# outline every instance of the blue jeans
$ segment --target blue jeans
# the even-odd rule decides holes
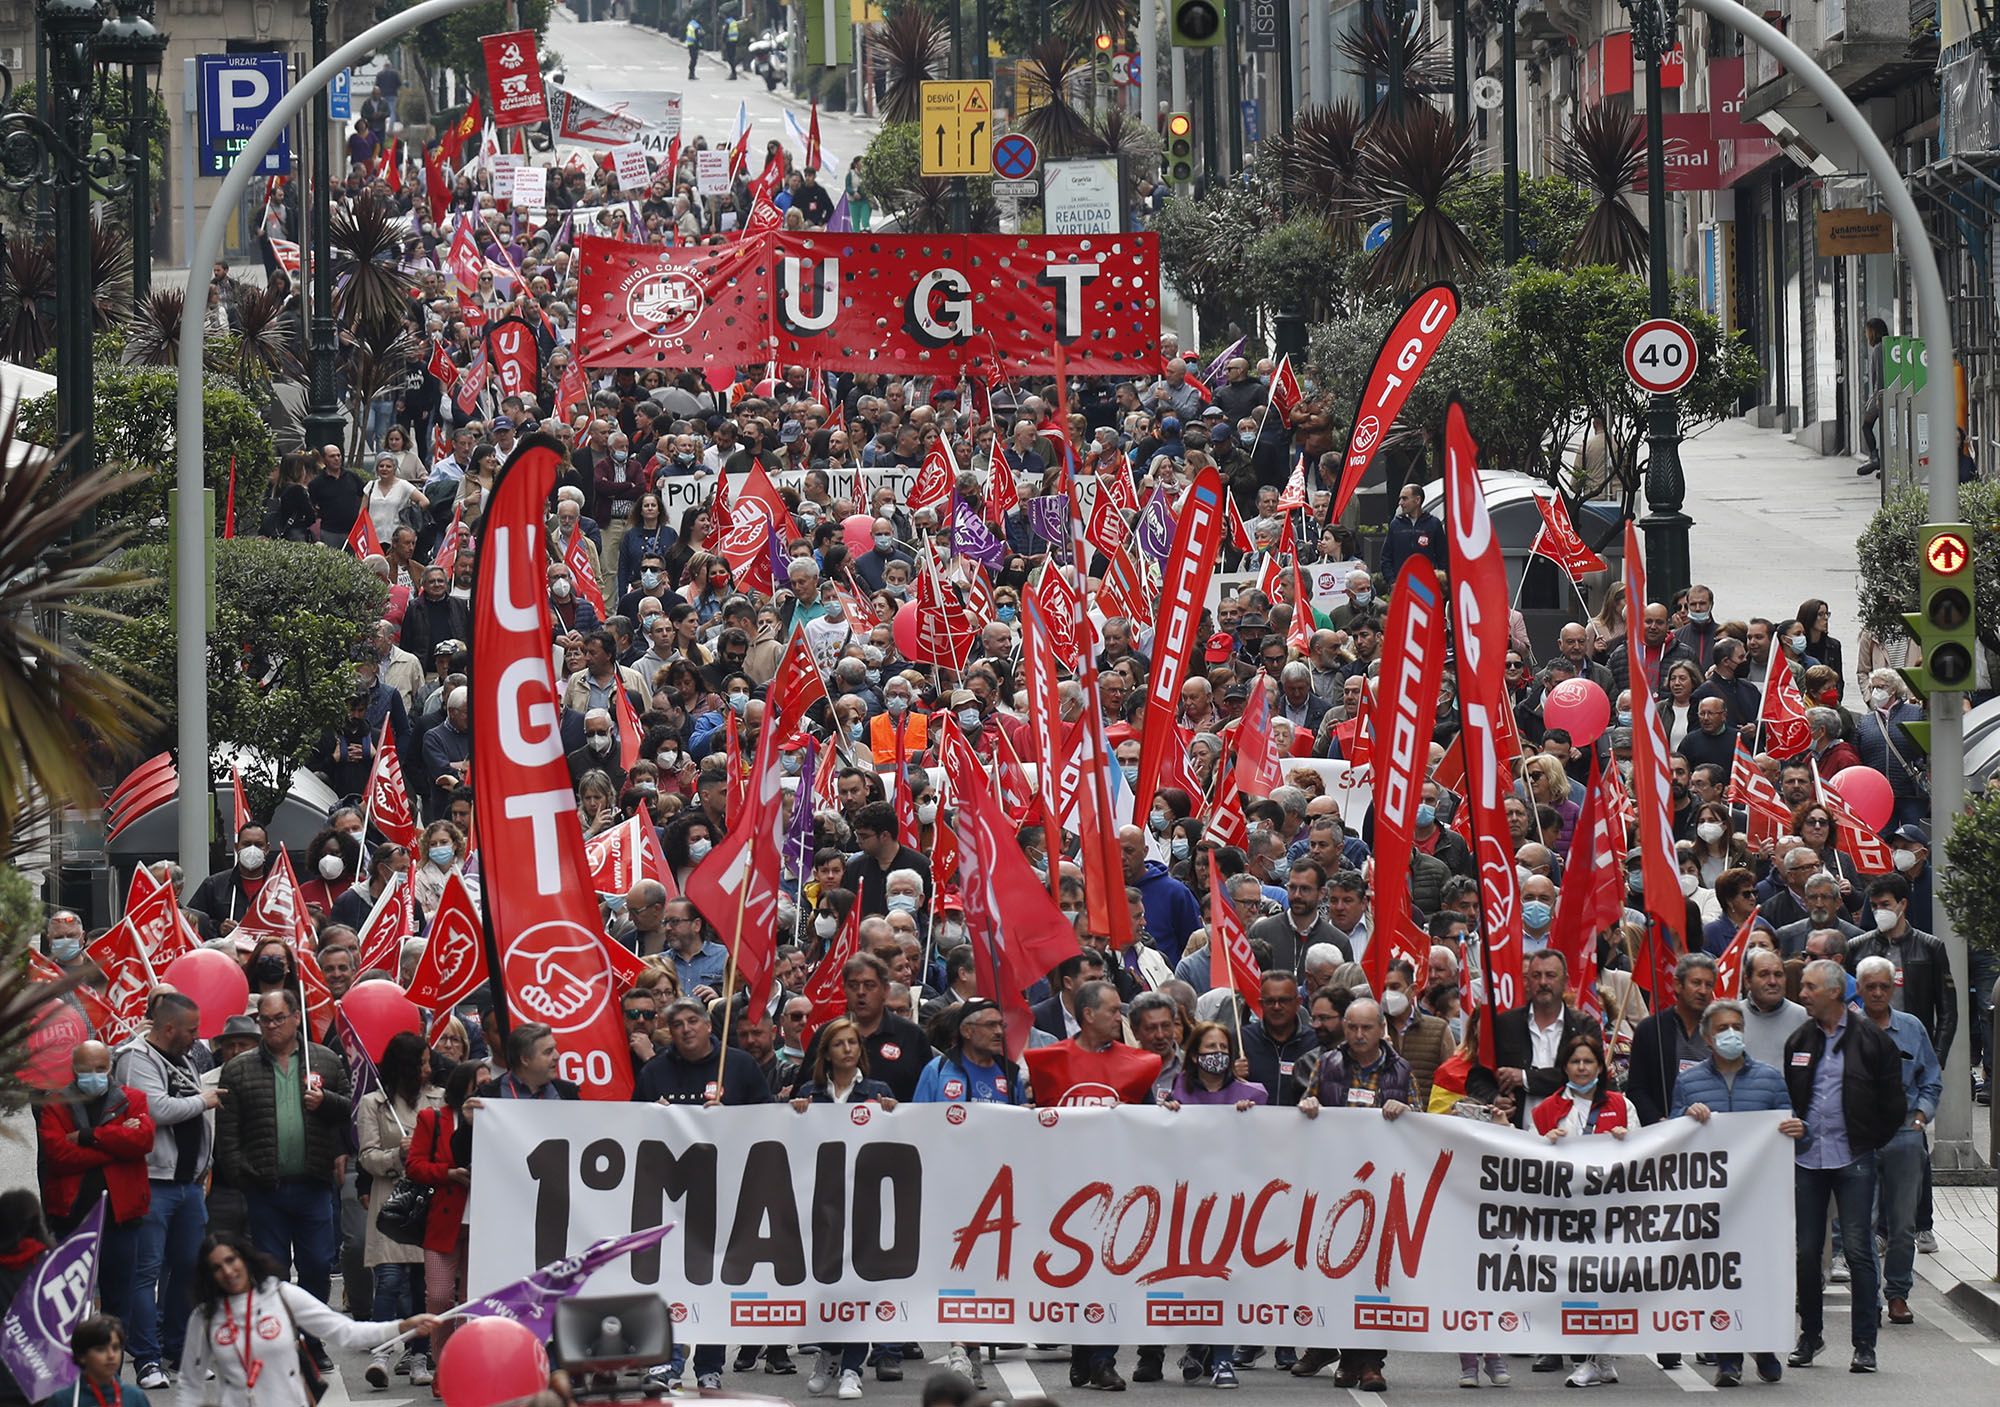
[[[1798,1312],[1802,1335],[1815,1339],[1823,1338],[1824,1310],[1820,1258],[1830,1208],[1838,1207],[1840,1247],[1851,1273],[1852,1343],[1855,1348],[1874,1349],[1880,1323],[1880,1275],[1873,1242],[1873,1207],[1877,1178],[1875,1153],[1863,1153],[1853,1162],[1835,1170],[1795,1166],[1795,1197]]]
[[[693,1366],[697,1377],[722,1374],[724,1368],[725,1351],[722,1345],[704,1344],[693,1348]],[[678,1380],[686,1360],[687,1349],[684,1344],[676,1342],[670,1366],[671,1375]]]
[[[257,1248],[277,1262],[281,1278],[290,1275],[295,1265],[300,1287],[325,1303],[330,1293],[330,1279],[337,1253],[336,1192],[332,1185],[308,1179],[288,1179],[269,1189],[253,1188],[245,1191],[251,1237]]]
[[[124,1319],[128,1318],[143,1218],[121,1224],[111,1224],[107,1214],[107,1222],[102,1231],[99,1256],[98,1283],[102,1295],[104,1312]]]
[[[423,1264],[385,1263],[372,1267],[372,1314],[383,1321],[406,1318],[423,1311]],[[410,1352],[428,1352],[428,1336],[421,1336],[410,1340],[407,1347]]]
[[[125,1322],[129,1341],[129,1356],[135,1364],[179,1361],[190,1307],[193,1266],[209,1220],[202,1185],[153,1179],[149,1213],[140,1224],[135,1266]]]
[[[1918,1206],[1924,1189],[1928,1157],[1923,1132],[1913,1128],[1903,1128],[1877,1155],[1879,1174],[1879,1194],[1887,1248],[1884,1262],[1883,1291],[1888,1298],[1908,1298],[1913,1285]]]

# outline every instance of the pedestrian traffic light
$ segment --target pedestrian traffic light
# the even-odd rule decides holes
[[[1224,17],[1223,0],[1172,0],[1170,15],[1170,38],[1172,46],[1198,48],[1216,47],[1224,43]]]
[[[1975,581],[1971,550],[1972,533],[1967,524],[1925,524],[1918,531],[1920,590],[1920,611],[1903,615],[1924,657],[1920,666],[1899,671],[1918,695],[1966,691],[1973,688],[1976,656]],[[1927,744],[1927,726],[1919,724],[1910,727],[1920,744]]]
[[[1182,112],[1171,112],[1167,120],[1166,162],[1168,178],[1174,185],[1193,181],[1195,171],[1195,147],[1190,113]]]

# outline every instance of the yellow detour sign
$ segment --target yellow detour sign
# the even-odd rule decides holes
[[[921,141],[920,173],[925,176],[986,176],[991,174],[993,88],[990,81],[931,81],[922,83]]]

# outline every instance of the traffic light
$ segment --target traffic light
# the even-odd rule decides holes
[[[1965,691],[1973,688],[1976,656],[1975,590],[1970,527],[1963,524],[1925,524],[1919,529],[1920,611],[1903,615],[1924,656],[1920,667],[1899,670],[1914,692],[1924,697],[1936,693]],[[1928,724],[1906,725],[1919,744],[1928,746]]]
[[[1107,33],[1097,33],[1094,40],[1093,67],[1094,80],[1101,85],[1109,85],[1112,81],[1112,56],[1114,45],[1113,35]]]
[[[1201,48],[1216,47],[1224,42],[1224,17],[1223,0],[1172,0],[1170,15],[1170,42],[1175,47]]]
[[[1167,120],[1166,159],[1168,180],[1176,185],[1191,182],[1195,174],[1195,145],[1190,114],[1183,112],[1171,112]]]

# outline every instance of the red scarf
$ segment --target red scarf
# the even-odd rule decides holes
[[[0,1253],[0,1268],[17,1270],[25,1267],[47,1252],[48,1248],[43,1242],[32,1237],[25,1237],[11,1250]]]

